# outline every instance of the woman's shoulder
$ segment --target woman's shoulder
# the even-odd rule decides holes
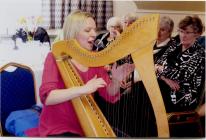
[[[195,52],[198,54],[204,54],[205,53],[205,49],[202,45],[201,46],[197,40],[195,42],[191,47],[190,52],[196,53]]]
[[[55,60],[54,56],[52,52],[49,52],[46,57],[46,61],[49,61],[47,60],[51,61],[55,61]]]
[[[197,52],[199,55],[200,53],[202,57],[202,55],[205,56],[205,49],[202,45],[198,44],[197,45]]]
[[[52,52],[49,52],[46,57],[44,64],[44,67],[52,66],[56,66],[56,61],[54,56]]]

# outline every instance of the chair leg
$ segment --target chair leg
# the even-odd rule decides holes
[[[4,136],[3,135],[1,124],[0,125],[0,136]]]
[[[199,129],[200,137],[205,137],[205,117],[201,117],[198,122]]]

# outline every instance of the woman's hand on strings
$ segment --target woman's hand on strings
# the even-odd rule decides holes
[[[126,81],[126,80],[122,80],[124,81],[121,81],[120,86],[121,88],[126,89],[130,87],[131,87],[132,83],[131,81],[129,82]]]
[[[117,67],[117,63],[114,63],[111,70],[112,74],[112,78],[118,81],[119,82],[121,82],[126,79],[126,78],[130,73],[134,71],[135,67],[134,64],[132,64],[126,63],[122,65]]]
[[[101,88],[107,86],[107,83],[101,78],[97,78],[97,75],[96,75],[84,85],[84,89],[87,94],[93,93],[93,92],[97,91],[98,88]]]

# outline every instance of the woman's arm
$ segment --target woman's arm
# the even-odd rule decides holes
[[[122,65],[117,67],[117,65],[115,62],[112,67],[112,71],[111,69],[112,75],[112,82],[107,86],[107,90],[110,95],[116,95],[118,92],[119,94],[121,82],[132,72],[133,72],[135,67],[134,64],[132,64],[126,63]]]
[[[112,78],[112,82],[107,86],[107,92],[110,93],[108,94],[113,96],[116,95],[118,93],[120,93],[120,82],[115,79]]]
[[[84,87],[82,86],[78,86],[80,87],[73,87],[66,89],[56,89],[51,91],[48,95],[45,102],[45,105],[53,105],[67,101],[77,97],[84,93]]]
[[[93,78],[86,83],[85,85],[76,87],[72,87],[67,89],[56,89],[51,91],[50,93],[47,97],[45,103],[45,105],[53,105],[67,101],[80,96],[85,94],[89,94],[95,92],[98,88],[105,87],[107,85],[105,81],[101,78],[97,78],[96,74]]]
[[[169,86],[172,90],[177,91],[180,89],[179,83],[178,82],[164,77],[165,76],[160,76],[160,80],[161,78],[168,86],[169,84]]]

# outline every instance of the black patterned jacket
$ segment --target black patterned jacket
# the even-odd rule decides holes
[[[178,104],[182,107],[187,107],[197,105],[200,95],[200,91],[205,79],[204,75],[205,73],[205,53],[204,48],[199,45],[197,41],[193,44],[194,45],[183,52],[182,51],[182,45],[174,45],[174,44],[168,48],[161,58],[157,61],[157,64],[164,65],[164,69],[161,73],[157,73],[157,77],[163,76],[172,80],[178,81],[180,86],[180,90],[177,92],[170,90],[170,93],[167,93],[171,100],[174,105]]]

